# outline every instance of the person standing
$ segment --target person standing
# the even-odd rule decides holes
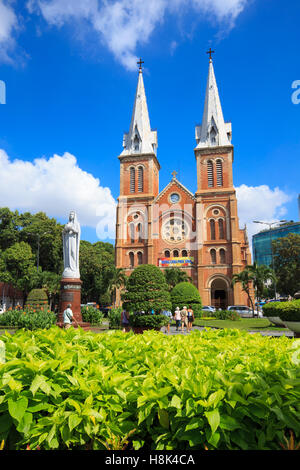
[[[192,327],[194,320],[194,314],[192,309],[190,305],[187,311],[187,332],[189,332],[192,328]]]
[[[168,310],[163,310],[162,309],[161,314],[167,317],[168,318],[168,322],[166,326],[165,324],[165,332],[169,334],[170,332],[170,326],[172,319],[172,313]]]
[[[121,325],[123,329],[122,331],[124,332],[128,332],[130,330],[129,321],[129,312],[125,311],[122,311],[121,316]]]
[[[187,310],[186,306],[184,306],[180,313],[181,315],[181,329],[183,333],[184,330],[184,324],[187,328]]]
[[[180,326],[181,320],[181,315],[179,307],[176,307],[174,315],[174,317],[176,324],[176,330],[177,332]]]
[[[63,315],[63,319],[64,327],[65,329],[69,329],[72,325],[73,320],[74,318],[73,313],[71,308],[71,304],[68,304],[66,309],[64,310]]]

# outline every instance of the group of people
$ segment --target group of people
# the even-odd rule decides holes
[[[188,308],[185,306],[181,309],[177,306],[174,313],[174,316],[170,311],[166,310],[160,312],[168,317],[169,317],[169,321],[166,327],[166,332],[169,333],[170,331],[170,325],[172,320],[174,319],[176,323],[176,331],[177,331],[181,328],[182,333],[184,331],[184,327],[186,327],[186,331],[189,332],[191,331],[194,320],[194,313],[190,305]]]
[[[168,333],[170,332],[170,325],[173,319],[175,320],[176,324],[176,332],[181,328],[182,333],[185,326],[187,332],[191,331],[192,326],[194,321],[194,314],[190,305],[188,309],[185,305],[182,309],[177,306],[173,315],[171,311],[167,310],[161,310],[161,314],[166,316],[168,318],[168,322],[165,328],[165,332]],[[71,309],[71,304],[69,304],[63,313],[63,320],[65,329],[71,328],[73,320],[77,323],[74,317],[73,313]],[[121,325],[124,333],[130,331],[129,316],[129,312],[123,311],[121,314]],[[141,312],[142,315],[145,312]],[[154,311],[150,313],[154,313]]]

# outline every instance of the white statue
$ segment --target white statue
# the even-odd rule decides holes
[[[75,211],[71,211],[69,217],[69,222],[65,226],[63,230],[63,248],[64,266],[64,270],[62,276],[63,278],[80,279],[79,264],[79,256],[80,234],[80,225],[77,219]]]

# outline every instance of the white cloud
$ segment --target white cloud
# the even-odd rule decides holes
[[[3,62],[10,62],[12,61],[9,54],[11,50],[15,47],[15,40],[13,36],[14,31],[18,28],[18,21],[14,11],[12,7],[8,3],[3,0],[0,0],[0,60]]]
[[[125,0],[34,0],[28,0],[27,7],[31,13],[39,11],[48,23],[60,27],[69,22],[80,21],[83,27],[88,26],[99,35],[99,38],[125,67],[131,70],[136,69],[136,49],[141,44],[149,42],[151,35],[157,27],[169,15],[183,15],[193,10],[198,14],[206,17],[208,21],[226,22],[228,30],[233,27],[235,20],[250,0]]]
[[[236,189],[238,204],[238,213],[240,225],[242,228],[246,223],[247,227],[247,230],[250,246],[252,242],[252,236],[256,233],[264,229],[268,228],[267,225],[257,224],[252,221],[274,222],[279,221],[286,214],[287,210],[284,205],[291,200],[291,197],[277,187],[273,189],[266,185],[256,186],[256,187],[243,184]]]
[[[115,218],[116,202],[112,196],[109,188],[100,186],[100,180],[78,167],[76,157],[67,152],[63,156],[55,155],[48,159],[43,158],[37,159],[32,162],[20,160],[11,161],[5,151],[0,149],[0,172],[1,176],[0,195],[0,205],[23,211],[27,210],[32,212],[43,211],[49,216],[66,219],[70,210],[76,210],[81,225],[97,228],[97,234],[103,238],[115,238]]]

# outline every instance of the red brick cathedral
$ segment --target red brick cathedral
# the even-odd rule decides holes
[[[140,63],[137,89],[129,132],[123,136],[123,152],[119,155],[120,165],[120,195],[118,199],[116,230],[116,266],[125,269],[128,276],[136,266],[142,264],[155,264],[163,270],[169,267],[179,267],[191,277],[201,296],[203,305],[213,305],[217,307],[225,308],[229,305],[247,305],[247,296],[241,289],[241,284],[236,284],[232,289],[231,282],[233,274],[238,273],[251,261],[246,229],[240,229],[237,211],[237,201],[232,174],[233,152],[231,123],[224,121],[212,60],[210,56],[209,68],[202,124],[195,129],[196,146],[194,150],[196,164],[197,190],[194,194],[178,180],[174,170],[171,180],[167,186],[160,191],[159,184],[160,165],[157,155],[157,132],[151,129],[142,72]]]

